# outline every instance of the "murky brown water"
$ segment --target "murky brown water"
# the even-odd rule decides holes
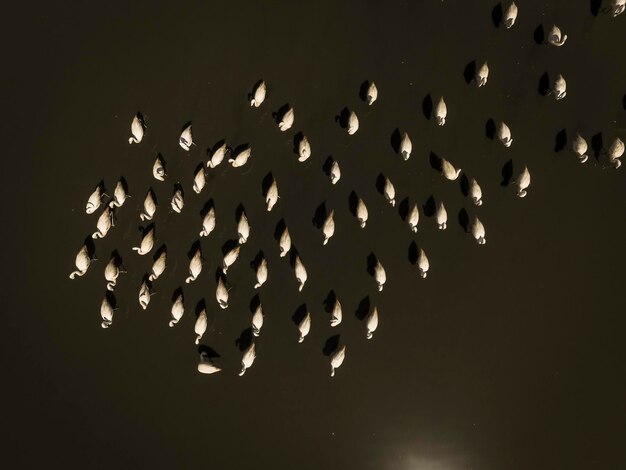
[[[621,48],[626,39],[626,17],[593,16],[586,1],[521,1],[517,24],[509,31],[492,25],[493,2],[427,0],[408,2],[344,2],[157,5],[155,1],[129,5],[43,4],[4,16],[10,21],[5,78],[4,169],[4,360],[5,424],[10,431],[5,454],[12,468],[62,464],[69,468],[219,468],[386,469],[619,468],[625,465],[622,443],[625,427],[624,252],[626,170],[604,170],[593,157],[583,166],[569,150],[554,151],[557,133],[565,128],[569,140],[577,130],[588,140],[600,132],[606,146],[617,136],[625,138],[626,63]],[[104,180],[110,193],[120,175],[127,179],[133,197],[117,213],[116,227],[95,247],[98,259],[85,277],[68,281],[75,254],[95,226],[97,215],[86,216],[83,207],[96,182]],[[149,187],[157,193],[157,247],[166,243],[170,261],[146,312],[139,309],[136,293],[153,260],[130,251],[139,241],[139,210]],[[249,325],[255,272],[248,266],[261,249],[269,262],[270,278],[259,294],[266,315],[253,368],[237,378],[241,353],[234,342]],[[415,236],[375,187],[380,172],[392,179],[400,201],[444,200],[450,216],[444,233],[423,213]],[[253,229],[240,260],[229,271],[230,307],[221,311],[215,301],[215,276],[224,242],[236,236],[235,210],[243,204]],[[208,148],[223,138],[231,145],[252,144],[254,156],[243,169],[222,165],[209,173],[207,188],[198,196],[191,189],[193,172]],[[193,310],[202,297],[207,300],[210,328],[202,342],[218,352],[224,372],[213,376],[198,375]],[[119,250],[127,270],[115,292],[119,308],[109,331],[100,328],[99,305],[105,291],[104,268],[113,249]],[[429,164],[430,152],[448,158],[481,183],[485,204],[476,209],[455,182],[445,181]],[[201,228],[200,209],[212,198],[218,217],[217,230],[201,241],[206,264],[197,282],[185,286],[189,251]],[[279,258],[273,230],[284,218],[310,276],[301,294],[287,260]],[[526,200],[501,185],[504,165],[529,166],[533,180]],[[561,102],[537,93],[540,76],[544,73],[565,75],[569,95]],[[312,219],[321,203],[335,210],[336,233],[326,248]],[[537,45],[533,37],[539,24],[550,27],[556,21],[569,36],[564,48]],[[355,311],[367,296],[380,311],[380,326],[370,342]],[[423,115],[422,102],[444,94],[449,109],[447,125],[439,129]],[[462,71],[471,60],[488,60],[492,72],[485,89],[466,84]],[[336,333],[348,347],[346,360],[333,379],[323,345]],[[507,121],[515,139],[509,150],[484,135],[488,119]],[[484,221],[488,242],[479,247],[458,221],[462,209]],[[410,132],[414,153],[407,163],[394,153],[389,140],[395,128]],[[273,212],[267,214],[260,184],[269,171],[277,180],[281,198]],[[312,332],[301,345],[291,316],[305,302],[313,317]],[[363,231],[349,212],[348,198],[353,190],[367,202],[371,219]],[[432,268],[422,281],[408,259],[413,240],[427,251]],[[187,311],[177,327],[168,328],[172,292],[183,284]],[[389,281],[381,294],[367,271],[367,256],[373,252],[384,263]],[[332,329],[322,301],[334,289],[344,308],[343,324]],[[271,114],[289,102],[297,114],[292,131],[279,133]],[[245,96],[260,77],[268,81],[268,98],[260,109],[250,109]],[[346,106],[360,117],[359,132],[350,138],[333,119]],[[142,144],[128,146],[130,121],[139,109],[149,125]],[[380,99],[370,109],[358,98],[359,86],[368,78],[377,81]],[[293,135],[306,133],[314,155],[302,165],[293,153]],[[176,144],[182,124],[192,120],[196,146],[187,154]],[[342,178],[334,187],[321,169],[329,155],[341,162]],[[186,205],[181,215],[170,212],[169,199],[178,180],[185,190]],[[167,162],[168,179],[163,184],[151,178],[151,166],[159,151]]]

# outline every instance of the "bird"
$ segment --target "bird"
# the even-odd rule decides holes
[[[560,100],[564,98],[567,94],[566,89],[566,82],[562,75],[559,73],[554,82],[552,87],[552,91],[554,95],[556,100]]]
[[[242,167],[246,164],[251,156],[252,151],[252,147],[247,146],[239,152],[234,158],[230,158],[228,161],[232,166],[234,168]]]
[[[441,162],[441,174],[447,179],[452,181],[457,179],[460,174],[462,170],[454,167],[449,161],[442,157]]]
[[[256,355],[255,343],[251,342],[247,349],[245,351],[242,358],[241,365],[242,363],[242,368],[238,376],[243,376],[247,369],[251,367],[255,359]]]
[[[137,252],[140,255],[144,255],[150,252],[154,245],[154,240],[155,230],[152,225],[144,234],[140,243],[140,247],[133,247],[132,250]]]
[[[228,290],[225,285],[222,276],[218,277],[216,292],[216,299],[219,306],[223,309],[228,308],[228,301],[229,295]]]
[[[283,257],[287,255],[291,248],[291,238],[287,227],[285,227],[279,239],[280,258],[281,257]]]
[[[395,207],[395,189],[389,178],[385,178],[383,190],[384,194],[385,197],[392,207]]]
[[[367,329],[366,336],[367,339],[371,339],[373,336],[373,332],[377,329],[379,320],[378,319],[378,311],[376,306],[374,306],[373,310],[368,314],[365,320]]]
[[[95,212],[100,206],[102,202],[103,192],[103,186],[100,182],[89,197],[86,206],[86,213],[91,214]]]
[[[299,156],[298,160],[299,162],[303,162],[307,160],[310,156],[311,154],[311,147],[307,137],[303,136],[300,140],[298,144],[298,152]]]
[[[203,218],[202,229],[199,235],[202,237],[206,237],[215,229],[216,223],[215,209],[211,206],[206,213]]]
[[[256,308],[252,318],[252,329],[253,335],[257,337],[260,335],[260,331],[263,325],[264,317],[263,311],[260,303]]]
[[[92,260],[89,254],[89,251],[87,245],[83,245],[76,256],[75,261],[75,265],[77,270],[72,272],[69,276],[70,279],[75,279],[76,276],[83,276],[87,271],[89,267]]]
[[[295,276],[299,286],[298,290],[301,292],[307,280],[307,273],[299,255],[296,255],[294,265]]]
[[[105,266],[104,276],[107,282],[107,288],[109,291],[113,291],[116,285],[120,272],[120,260],[118,255],[115,252],[111,257],[109,263]]]
[[[174,188],[174,192],[170,204],[173,211],[177,213],[181,213],[184,206],[184,194],[181,186],[177,184]]]
[[[585,163],[588,159],[587,151],[588,149],[588,145],[585,139],[578,133],[577,134],[573,141],[572,145],[572,149],[578,156],[580,163]]]
[[[221,164],[226,155],[229,151],[229,150],[225,142],[221,146],[217,147],[212,153],[207,163],[207,168],[214,168]]]
[[[330,323],[331,327],[335,327],[339,325],[342,321],[342,307],[340,302],[336,297],[335,300],[332,310]]]
[[[417,265],[420,275],[422,278],[426,278],[429,270],[429,261],[425,252],[422,248],[420,248],[417,260]]]
[[[238,240],[240,245],[246,243],[248,238],[250,235],[251,228],[248,221],[245,211],[242,210],[239,219],[237,229],[239,239]]]
[[[185,151],[189,151],[191,146],[193,143],[192,129],[192,125],[190,122],[183,130],[179,138],[179,144]]]
[[[481,87],[486,85],[488,79],[489,73],[489,67],[487,61],[485,61],[481,67],[477,69],[475,75],[474,79],[478,87]]]
[[[620,159],[624,153],[625,147],[624,143],[621,139],[617,138],[614,141],[608,151],[609,162],[617,169],[622,165]]]
[[[153,165],[152,172],[154,178],[160,181],[164,181],[166,176],[165,163],[160,155],[157,155]]]
[[[298,325],[298,329],[300,334],[298,341],[298,343],[302,343],[310,331],[311,323],[311,317],[310,312],[307,312],[306,314],[299,323]]]
[[[256,87],[251,95],[250,104],[254,107],[259,107],[264,101],[266,97],[267,88],[264,80],[261,80]]]
[[[151,269],[151,273],[148,278],[151,281],[155,281],[165,271],[166,267],[167,257],[167,253],[165,249],[163,249],[156,260],[154,262]]]
[[[414,203],[409,212],[407,217],[407,221],[410,228],[412,232],[416,233],[418,228],[419,216],[419,211],[418,204]]]
[[[345,358],[346,352],[346,347],[345,345],[336,350],[332,355],[330,360],[331,364],[331,377],[334,377],[335,373],[335,370],[341,366]]]
[[[482,192],[481,188],[475,178],[471,178],[469,185],[468,191],[468,195],[472,200],[476,206],[482,206],[483,202],[482,197]]]
[[[206,374],[211,374],[216,373],[221,371],[221,368],[215,365],[206,352],[200,352],[200,361],[197,367],[199,373]]]
[[[611,0],[611,13],[613,17],[616,17],[623,13],[626,8],[626,0]]]
[[[405,161],[409,159],[412,151],[412,143],[410,138],[409,137],[407,132],[403,132],[400,143],[399,149],[400,153]]]
[[[140,215],[140,220],[144,221],[148,220],[148,221],[152,220],[157,208],[154,193],[150,187],[147,193],[143,205],[143,211]]]
[[[114,310],[107,296],[105,296],[102,301],[100,311],[101,317],[103,320],[101,324],[101,328],[109,328],[113,321]]]
[[[567,39],[567,34],[562,34],[560,28],[555,25],[553,25],[548,34],[547,42],[552,45],[559,47],[564,45]]]
[[[373,81],[369,83],[366,93],[366,100],[367,104],[371,106],[377,99],[378,95],[378,91],[375,83]]]
[[[447,212],[444,205],[442,201],[440,201],[437,206],[435,216],[438,227],[441,230],[445,230],[447,227]]]
[[[378,259],[376,259],[376,263],[374,267],[374,277],[379,291],[382,291],[385,283],[386,283],[386,273],[384,268]]]
[[[171,315],[172,319],[169,323],[169,326],[172,327],[179,322],[184,314],[184,300],[182,292],[177,295],[177,296],[172,306],[171,311]]]
[[[127,192],[127,188],[125,180],[122,177],[117,183],[114,191],[113,198],[109,203],[109,207],[113,208],[114,206],[118,208],[122,206],[127,198],[130,197]]]
[[[150,288],[146,280],[144,280],[141,285],[139,292],[139,297],[138,295],[139,303],[140,305],[143,310],[146,310],[148,305],[149,304],[151,295]]]
[[[189,283],[196,280],[202,270],[202,260],[201,249],[198,247],[190,261],[189,266],[189,275],[184,282]]]
[[[526,190],[530,184],[531,180],[530,173],[526,165],[523,170],[519,175],[514,181],[514,183],[517,188],[517,197],[524,198],[527,194]]]
[[[360,198],[359,197],[356,209],[356,216],[360,224],[360,228],[365,228],[368,218],[368,211],[364,201]]]
[[[202,308],[196,319],[194,326],[194,331],[196,335],[195,344],[198,345],[203,336],[207,329],[208,321],[206,312],[206,308]]]
[[[349,135],[353,135],[358,131],[359,127],[359,121],[357,116],[355,112],[351,111],[347,121],[347,131]]]
[[[324,236],[323,245],[326,245],[331,237],[333,236],[335,231],[334,210],[331,210],[327,216],[324,222],[322,227],[322,231]]]
[[[131,136],[129,139],[129,144],[138,143],[142,141],[144,134],[144,123],[141,114],[137,113],[134,117],[131,123]]]
[[[239,255],[241,245],[237,245],[229,251],[224,255],[222,268],[223,274],[226,274],[228,269],[237,259]]]
[[[332,184],[334,185],[338,182],[341,177],[341,173],[339,163],[335,160],[333,160],[330,170],[329,174],[331,181]]]
[[[289,108],[285,111],[280,119],[278,126],[280,130],[284,132],[291,128],[293,124],[295,119],[295,115],[293,107],[287,107]]]
[[[503,18],[503,23],[506,29],[510,29],[515,23],[517,16],[518,12],[518,8],[515,2],[511,2],[504,13]]]
[[[92,235],[92,239],[104,238],[110,229],[113,225],[113,210],[107,206],[98,218],[96,226],[96,231]]]
[[[510,130],[507,124],[500,120],[497,130],[497,137],[506,148],[510,147],[513,141]]]
[[[253,288],[257,289],[263,285],[267,281],[268,275],[268,265],[266,259],[262,256],[257,265],[256,270],[256,277],[257,281]]]
[[[486,242],[485,234],[485,230],[483,225],[481,221],[476,217],[474,217],[471,224],[470,228],[472,236],[476,239],[479,245],[484,245]]]
[[[445,125],[447,114],[447,107],[443,97],[440,97],[435,107],[434,114],[435,119],[438,126],[442,126]]]
[[[276,180],[272,178],[272,182],[266,193],[265,200],[267,207],[267,212],[271,211],[277,202],[280,197],[278,193],[278,189]]]
[[[206,176],[203,165],[202,167],[201,165],[196,172],[195,177],[194,175],[193,189],[195,193],[199,194],[202,190],[204,187],[206,183]]]

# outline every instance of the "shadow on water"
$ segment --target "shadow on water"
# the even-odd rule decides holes
[[[253,314],[261,304],[259,294],[255,294],[252,298],[249,304],[249,311]]]
[[[367,95],[369,87],[371,83],[369,80],[365,80],[360,86],[359,93],[359,97],[363,102],[367,103]]]
[[[431,93],[428,93],[425,97],[422,102],[422,110],[424,115],[426,119],[430,120],[432,118],[433,104]]]
[[[351,214],[356,217],[356,211],[358,203],[358,199],[359,199],[355,191],[351,191],[351,192],[348,199],[349,199],[349,209]]]
[[[441,172],[442,168],[442,161],[440,157],[433,152],[431,152],[429,156],[429,161],[431,168],[439,172]]]
[[[293,322],[296,326],[299,326],[302,321],[306,316],[308,312],[307,313],[307,308],[306,303],[304,303],[297,307],[297,308],[291,318]]]
[[[181,128],[180,131],[181,135],[182,133],[185,129],[191,125],[192,125],[192,121],[190,121],[186,122]]]
[[[458,216],[458,220],[459,224],[467,234],[469,231],[469,216],[467,210],[463,207],[459,212]]]
[[[291,249],[289,253],[289,257],[290,265],[292,269],[295,269],[295,262],[296,260],[299,256],[299,252],[297,248],[292,242],[292,244]]]
[[[602,4],[602,0],[590,0],[590,11],[591,13],[594,17],[598,16]]]
[[[567,141],[567,133],[566,129],[562,129],[556,134],[555,139],[555,143],[554,152],[557,153],[561,151],[566,147]]]
[[[341,335],[337,334],[332,336],[327,339],[323,348],[322,351],[325,356],[329,356],[335,352],[339,346],[340,336]]]
[[[339,114],[335,116],[335,121],[339,123],[340,127],[343,129],[347,129],[350,114],[350,110],[346,107],[344,107],[339,113]]]
[[[549,76],[547,72],[546,72],[541,75],[541,76],[539,80],[538,87],[538,92],[541,96],[545,96],[548,94],[550,85],[549,82]]]
[[[167,253],[167,246],[165,243],[158,248],[153,256],[153,261],[156,261],[163,253]]]
[[[431,195],[424,204],[423,207],[423,212],[426,217],[433,217],[436,211],[436,204],[435,200],[434,195]]]
[[[247,327],[249,328],[244,329],[237,340],[236,338],[235,345],[239,348],[240,352],[244,352],[252,343],[253,339],[252,327]]]
[[[473,60],[467,64],[464,70],[463,77],[464,75],[465,82],[470,85],[473,81],[476,73],[476,62],[477,61]]]
[[[390,143],[392,148],[395,153],[400,153],[401,135],[400,131],[397,127],[392,133],[390,139]]]
[[[91,235],[90,235],[84,240],[84,244],[87,249],[87,252],[89,257],[92,261],[96,261],[98,260],[95,256],[95,244],[93,239]]]
[[[325,312],[330,314],[331,313],[332,313],[334,307],[337,300],[337,298],[336,294],[334,290],[330,290],[323,302]]]
[[[223,255],[225,255],[233,249],[239,245],[239,243],[238,239],[228,239],[222,246],[221,250]]]
[[[287,227],[284,219],[280,219],[277,223],[275,228],[274,235],[274,240],[279,241],[282,235],[286,228]]]
[[[252,270],[256,272],[256,271],[259,266],[261,262],[265,257],[264,258],[264,253],[261,249],[256,255],[252,261],[250,262],[250,266]]]
[[[485,134],[488,139],[492,140],[495,138],[496,132],[496,126],[494,120],[491,118],[489,118],[486,123],[485,128]]]
[[[203,354],[210,359],[213,359],[221,357],[214,349],[208,346],[204,345],[200,345],[198,348],[198,354]]]
[[[331,173],[332,166],[334,162],[334,160],[332,156],[328,156],[326,160],[325,160],[323,164],[322,169],[326,176],[330,177]]]
[[[408,249],[408,260],[411,265],[415,265],[417,262],[419,255],[419,248],[416,242],[415,241],[411,241],[411,242]]]
[[[499,28],[502,22],[503,16],[503,8],[501,3],[500,2],[496,4],[492,10],[492,12],[491,16],[494,27]]]
[[[312,222],[316,228],[321,229],[328,214],[325,201],[323,202],[316,208]]]
[[[272,172],[268,172],[264,177],[262,181],[261,190],[262,188],[262,195],[264,199],[266,198],[270,187],[271,187],[273,182],[274,182],[274,178]]]
[[[365,296],[359,303],[355,312],[355,317],[361,321],[363,321],[364,320],[369,312],[370,308],[370,298],[369,296]]]
[[[285,115],[290,108],[290,107],[289,103],[286,103],[277,110],[276,112],[272,113],[272,116],[276,123],[276,124],[280,124],[284,115]]]
[[[239,203],[237,207],[235,213],[235,221],[238,222],[242,215],[243,214],[245,213],[245,209],[242,203]]]
[[[200,314],[203,310],[206,311],[206,302],[204,298],[203,298],[199,300],[195,307],[194,314],[195,312],[195,318],[197,319],[200,315]]]
[[[513,173],[513,161],[514,160],[510,159],[503,165],[501,172],[502,176],[501,186],[506,187],[510,184],[512,179]]]
[[[464,173],[463,173],[460,178],[460,182],[459,182],[461,193],[466,197],[468,196],[469,192],[469,180],[466,174]]]
[[[303,140],[305,136],[304,136],[303,132],[299,131],[294,135],[293,140],[293,152],[297,155],[299,155],[299,146],[300,144]]]
[[[367,272],[372,276],[374,276],[374,269],[376,265],[378,260],[376,256],[373,252],[369,252],[371,253],[367,256]]]
[[[177,287],[173,292],[171,299],[172,303],[174,303],[180,295],[181,296],[182,296],[184,302],[184,297],[182,285],[181,287]]]
[[[534,31],[533,36],[535,43],[539,45],[544,44],[545,40],[545,34],[544,29],[542,24],[539,24]]]
[[[202,220],[207,215],[211,208],[215,209],[214,208],[214,201],[211,197],[204,205],[200,212],[200,216]]]
[[[376,179],[375,185],[378,192],[382,195],[384,195],[384,188],[386,179],[383,173],[379,173]]]
[[[591,141],[591,148],[593,149],[595,158],[598,160],[601,154],[603,147],[603,137],[601,132],[592,136]]]
[[[625,111],[626,109],[626,93],[623,98],[622,105]]]
[[[195,254],[197,252],[195,251],[201,250],[201,244],[199,240],[197,240],[191,245],[190,249],[187,254],[189,260],[191,260]]]
[[[409,199],[410,198],[406,197],[400,201],[398,205],[398,212],[400,217],[402,221],[406,221],[409,211]]]

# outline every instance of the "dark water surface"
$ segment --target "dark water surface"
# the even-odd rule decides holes
[[[569,141],[578,130],[588,141],[599,132],[606,147],[617,135],[625,140],[626,17],[593,16],[587,0],[521,1],[517,24],[509,31],[493,26],[491,1],[426,0],[407,2],[144,2],[140,3],[36,2],[18,11],[6,11],[3,140],[4,323],[3,362],[7,468],[166,468],[439,469],[620,468],[626,466],[622,443],[626,431],[625,300],[626,169],[605,169],[593,157],[583,166],[567,148],[555,153],[557,134],[565,128]],[[101,179],[111,193],[120,175],[127,179],[132,197],[117,213],[116,227],[96,245],[97,258],[86,276],[69,281],[75,255],[98,218],[83,213],[87,197]],[[138,214],[149,187],[157,193],[157,247],[166,243],[170,261],[147,311],[140,310],[136,294],[153,258],[130,252],[140,239]],[[242,379],[237,376],[241,354],[235,342],[250,323],[255,272],[248,265],[262,249],[271,273],[259,293],[266,316],[254,365]],[[377,191],[375,181],[381,172],[394,182],[399,201],[444,200],[450,216],[444,233],[422,211],[418,234],[413,233]],[[219,310],[215,301],[215,272],[221,262],[221,246],[236,235],[235,210],[244,205],[253,230],[238,262],[229,270],[230,308]],[[250,143],[255,150],[247,166],[236,170],[224,164],[208,173],[208,185],[199,196],[191,191],[194,170],[210,147],[223,138],[231,145]],[[223,372],[213,376],[198,375],[193,329],[195,304],[204,297],[208,305],[209,329],[202,343],[218,351]],[[100,329],[99,307],[105,291],[104,268],[113,249],[119,250],[129,274],[121,275],[115,295],[119,306],[110,330]],[[446,157],[480,182],[486,203],[478,209],[461,193],[459,182],[447,182],[429,165],[430,152]],[[196,283],[184,286],[190,249],[201,228],[200,209],[211,198],[216,206],[217,229],[201,242],[206,264]],[[279,258],[273,229],[284,218],[310,276],[301,294],[287,260]],[[502,187],[502,170],[511,158],[515,169],[527,164],[533,180],[526,199],[516,198],[512,187]],[[449,122],[441,129],[425,118],[421,105],[428,94],[446,97]],[[312,219],[320,203],[335,211],[336,233],[326,248]],[[569,92],[561,102],[537,93],[541,75],[563,73]],[[323,345],[336,333],[347,347],[347,358],[332,380]],[[462,73],[470,61],[488,60],[492,72],[485,89],[466,84]],[[556,21],[569,37],[562,49],[537,44],[533,38],[539,25],[549,28]],[[367,297],[380,311],[380,327],[369,342],[356,308]],[[462,210],[478,215],[486,226],[487,244],[479,247],[458,221]],[[507,121],[515,141],[509,150],[484,135],[488,119]],[[291,316],[305,302],[314,318],[311,333],[301,345]],[[281,197],[273,212],[267,214],[260,184],[269,171],[277,180]],[[363,231],[349,212],[348,198],[353,190],[367,202],[371,219]],[[344,306],[343,324],[332,329],[322,303],[332,288]],[[396,128],[410,132],[413,156],[405,163],[393,150],[389,139]],[[172,292],[183,284],[187,312],[176,328],[168,328]],[[373,252],[386,267],[388,282],[381,294],[367,271],[367,256]],[[294,106],[296,117],[292,131],[280,133],[271,115],[287,102]],[[432,266],[424,281],[409,260],[412,241],[426,250]],[[128,145],[130,121],[138,110],[145,114],[148,130],[141,145]],[[268,98],[260,109],[250,109],[245,96],[260,77],[268,81]],[[359,133],[349,137],[333,119],[346,106],[360,117]],[[303,131],[312,143],[312,157],[302,165],[293,153],[293,135]],[[183,185],[187,203],[181,215],[170,212],[169,199],[176,181]],[[196,146],[187,154],[176,143],[185,122],[193,121]],[[380,99],[369,108],[358,97],[364,80],[376,80]],[[329,155],[341,162],[342,178],[334,187],[321,169]],[[167,162],[167,182],[153,180],[151,166],[159,151]]]

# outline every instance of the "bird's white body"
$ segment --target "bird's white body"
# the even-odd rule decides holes
[[[140,215],[140,220],[144,221],[148,220],[149,221],[153,219],[157,207],[153,191],[150,189],[147,193],[143,205],[143,211]]]
[[[200,274],[202,270],[202,257],[201,250],[198,248],[191,259],[189,265],[189,275],[184,282],[189,283],[195,281]]]
[[[73,279],[77,276],[83,276],[87,271],[90,265],[91,259],[89,255],[88,249],[86,245],[83,245],[76,256],[75,261],[76,271],[72,272],[69,276],[70,279]]]
[[[149,281],[153,281],[159,278],[161,274],[165,271],[166,267],[167,259],[167,254],[164,249],[159,256],[154,262],[151,269],[151,273],[149,277]]]
[[[271,211],[277,202],[278,202],[279,196],[276,180],[273,180],[270,186],[267,191],[265,201],[267,205],[267,212]]]
[[[198,194],[201,192],[204,187],[206,183],[206,175],[204,169],[204,167],[199,167],[194,177],[193,190]]]
[[[345,358],[346,352],[346,346],[344,345],[333,353],[330,360],[331,364],[331,377],[334,377],[335,373],[335,370],[341,366]]]
[[[107,282],[107,288],[109,291],[113,291],[116,285],[117,279],[120,273],[119,264],[119,260],[117,256],[113,255],[110,260],[106,267],[105,266],[104,276]]]
[[[530,173],[526,165],[523,170],[515,180],[515,185],[517,188],[517,196],[521,198],[525,197],[527,194],[526,190],[529,186],[531,182],[531,178]]]
[[[184,302],[183,295],[179,294],[175,300],[172,306],[171,311],[171,315],[172,319],[169,323],[169,326],[172,327],[179,322],[184,314]]]
[[[556,78],[553,84],[552,91],[556,100],[560,100],[564,98],[567,94],[566,89],[566,82],[563,76],[560,73]]]
[[[278,125],[279,129],[284,132],[285,131],[286,131],[292,127],[295,119],[295,115],[293,107],[289,107],[289,108],[283,115]]]
[[[609,161],[614,165],[617,170],[621,165],[621,161],[619,160],[623,155],[625,150],[625,146],[624,142],[620,139],[616,137],[608,151]]]
[[[114,310],[112,306],[108,300],[106,296],[102,301],[100,312],[102,320],[101,327],[106,329],[111,325],[113,320]]]
[[[412,152],[412,142],[410,138],[409,137],[407,132],[403,132],[400,143],[400,145],[399,149],[402,156],[405,161],[409,159]]]
[[[266,259],[262,258],[259,263],[256,269],[256,277],[257,281],[253,288],[257,289],[263,285],[267,281],[268,275],[268,267]]]
[[[611,3],[611,14],[613,17],[617,17],[619,15],[623,13],[626,8],[626,0],[612,0]]]
[[[192,145],[193,145],[192,126],[190,123],[181,133],[179,140],[179,144],[185,151],[189,151]]]
[[[139,291],[138,299],[140,305],[143,310],[146,310],[150,301],[151,296],[150,289],[146,281],[143,281]]]
[[[483,204],[482,197],[482,192],[481,188],[475,178],[471,178],[469,185],[468,194],[476,206],[480,206]]]
[[[208,321],[206,311],[207,310],[203,308],[196,319],[194,326],[194,331],[196,335],[195,344],[199,344],[199,343],[207,329],[208,325]]]
[[[340,180],[341,176],[341,172],[340,167],[337,161],[333,161],[330,170],[330,176],[331,182],[333,185],[337,183]]]
[[[383,190],[384,194],[385,197],[392,207],[395,207],[395,195],[396,195],[394,186],[388,178],[385,178]]]
[[[173,211],[177,213],[181,213],[184,207],[184,198],[182,189],[178,187],[175,191],[172,197],[171,202],[171,207]]]
[[[124,182],[119,179],[114,190],[113,198],[108,205],[111,207],[121,207],[124,203],[128,196],[125,186]]]
[[[137,252],[140,255],[144,255],[150,252],[154,245],[154,226],[148,232],[144,234],[140,243],[140,247],[133,247],[132,250]]]
[[[226,143],[224,143],[213,152],[208,162],[207,163],[207,167],[214,168],[221,164],[225,157],[228,150]]]
[[[334,210],[331,211],[326,218],[322,226],[322,230],[324,237],[323,245],[326,245],[331,237],[333,236],[335,231]]]
[[[382,291],[385,283],[386,283],[386,273],[384,268],[378,259],[374,268],[374,277],[379,291]]]
[[[365,228],[368,218],[368,211],[366,206],[364,202],[361,198],[359,198],[356,209],[356,216],[360,224],[360,228]]]
[[[484,227],[482,223],[478,218],[479,217],[474,217],[470,227],[471,234],[475,238],[479,245],[482,245],[486,243],[485,235],[485,231]]]
[[[460,168],[458,169],[453,166],[449,161],[442,157],[441,162],[441,172],[443,176],[447,179],[452,181],[457,179],[461,172]]]
[[[129,144],[136,143],[140,143],[144,136],[144,125],[139,114],[136,114],[131,123],[131,136],[129,139]]]
[[[331,314],[331,318],[330,323],[331,327],[335,327],[339,325],[342,321],[342,307],[340,301],[336,298],[335,301]]]
[[[407,217],[407,221],[410,228],[413,233],[417,232],[419,220],[419,211],[418,204],[414,203],[409,212]]]
[[[503,15],[503,22],[506,29],[510,29],[515,23],[517,16],[518,12],[518,8],[514,2],[512,2],[505,11]]]
[[[298,329],[300,334],[298,341],[300,343],[302,343],[310,331],[311,325],[311,317],[310,312],[307,312],[306,316],[300,321],[298,325]]]
[[[567,34],[562,34],[560,28],[555,25],[553,25],[548,35],[548,43],[554,46],[560,47],[560,46],[564,45],[567,39]]]
[[[417,262],[417,266],[419,271],[422,278],[426,278],[429,268],[429,261],[426,254],[422,248],[420,248],[419,251]]]
[[[203,219],[202,229],[199,235],[202,237],[208,236],[215,228],[216,224],[216,219],[214,207],[210,207]]]
[[[113,225],[113,213],[111,208],[107,206],[98,218],[96,226],[96,231],[92,235],[92,239],[104,238],[110,229]]]
[[[484,62],[482,66],[476,71],[475,76],[475,81],[478,87],[481,87],[486,85],[488,79],[489,73],[489,67],[487,62]]]
[[[239,219],[237,228],[239,240],[239,244],[243,244],[246,243],[250,235],[251,228],[245,212],[242,211]]]
[[[222,309],[226,309],[228,306],[228,302],[229,294],[227,289],[221,276],[220,275],[217,282],[216,295],[216,299],[219,305]]]
[[[91,195],[89,196],[88,201],[86,205],[86,213],[91,214],[95,212],[100,206],[102,202],[102,188],[100,183],[95,189]]]
[[[233,168],[238,168],[244,166],[248,161],[251,156],[252,148],[249,146],[239,152],[235,157],[228,160],[231,164]]]
[[[250,101],[251,106],[258,107],[263,103],[266,97],[267,89],[265,81],[261,81],[254,90],[252,99]]]
[[[164,181],[166,176],[165,167],[165,165],[160,155],[157,155],[152,168],[152,173],[154,178],[160,181]]]
[[[435,107],[434,115],[437,125],[441,126],[445,125],[447,114],[447,106],[443,97],[440,97]]]
[[[242,368],[238,376],[243,376],[248,368],[250,368],[254,362],[256,355],[255,343],[251,342],[250,346],[246,350],[243,355],[241,363],[242,363]]]
[[[366,330],[367,328],[366,337],[367,339],[371,339],[373,336],[373,332],[377,329],[379,321],[378,316],[378,311],[376,305],[365,319],[366,323]]]
[[[283,232],[280,237],[279,241],[280,257],[283,257],[287,255],[291,248],[291,238],[287,227],[286,226]]]
[[[206,374],[211,374],[216,373],[221,371],[221,368],[217,367],[208,356],[206,352],[202,352],[200,355],[200,361],[197,367],[199,373]]]
[[[311,154],[311,147],[307,137],[303,136],[298,145],[298,152],[299,156],[298,160],[299,162],[303,162],[307,160],[310,156]]]
[[[359,127],[359,121],[357,116],[355,112],[353,111],[352,110],[348,118],[348,122],[347,131],[349,135],[353,135],[358,131]]]
[[[260,331],[263,325],[264,317],[261,305],[259,304],[254,313],[252,319],[252,327],[253,335],[257,337],[260,335]]]
[[[436,208],[436,211],[435,216],[438,227],[441,230],[445,230],[447,227],[447,212],[443,203],[444,202],[439,202]]]
[[[588,159],[587,151],[588,149],[588,145],[585,139],[578,133],[577,133],[572,144],[572,149],[578,156],[580,163],[585,163]]]
[[[369,85],[366,94],[366,100],[367,104],[371,106],[377,99],[378,95],[378,91],[376,86],[374,82],[372,80]]]
[[[233,265],[238,258],[240,251],[240,246],[242,245],[238,245],[233,248],[228,252],[224,255],[222,269],[224,274],[226,274],[229,267]]]
[[[307,272],[301,260],[299,255],[296,255],[294,266],[295,276],[299,285],[298,291],[302,291],[303,288],[307,280]]]
[[[513,141],[512,136],[510,129],[507,124],[500,120],[497,130],[497,137],[506,148],[510,147]]]

